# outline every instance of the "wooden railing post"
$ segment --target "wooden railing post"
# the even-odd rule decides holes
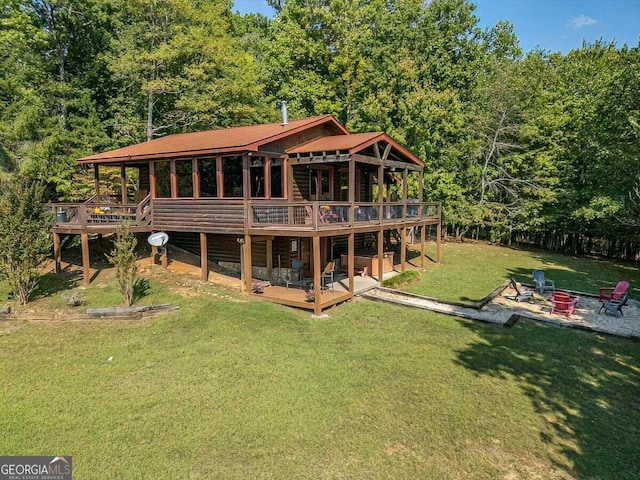
[[[87,204],[83,204],[78,206],[79,225],[84,228],[87,226],[87,208],[92,208],[85,205]]]

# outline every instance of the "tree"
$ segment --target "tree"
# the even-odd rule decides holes
[[[252,57],[243,51],[230,33],[231,21],[230,2],[207,0],[196,2],[185,0],[113,0],[117,26],[110,53],[104,57],[118,87],[118,94],[112,98],[115,134],[127,143],[153,139],[166,134],[224,126],[254,123],[260,119],[261,85],[256,75]]]
[[[131,306],[135,299],[135,293],[140,281],[136,262],[137,258],[136,251],[137,241],[134,234],[130,230],[127,222],[121,222],[114,241],[114,247],[110,255],[106,255],[109,261],[116,269],[116,275],[124,302],[127,307]]]
[[[43,184],[22,178],[18,178],[0,183],[2,192],[0,198],[0,274],[8,283],[14,295],[22,306],[26,304],[36,290],[41,276],[41,268],[51,249],[51,241],[50,230],[53,224],[53,217],[50,210],[44,203],[45,190]]]

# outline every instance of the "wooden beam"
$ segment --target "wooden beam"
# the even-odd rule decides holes
[[[250,200],[251,196],[250,169],[250,158],[247,154],[243,154],[242,157],[243,184],[243,199]]]
[[[360,154],[353,154],[352,156],[356,162],[365,164],[376,165],[383,165],[390,168],[397,168],[402,169],[406,168],[412,171],[421,171],[422,167],[416,164],[391,160],[383,160],[368,156]]]
[[[245,288],[247,293],[251,293],[252,289],[252,237],[249,235],[244,235],[244,243],[242,246],[244,249],[244,270]]]
[[[355,235],[352,231],[348,236],[348,257],[347,255],[348,262],[348,271],[349,291],[351,294],[355,294],[355,282],[354,278],[355,272]]]
[[[55,273],[60,273],[61,269],[61,245],[60,236],[57,232],[53,232],[53,247],[54,265],[54,269]]]
[[[176,160],[172,159],[170,162],[170,172],[171,198],[178,198],[178,186],[176,168]]]
[[[208,276],[209,272],[208,267],[208,249],[207,234],[202,232],[200,234],[200,245],[201,267],[201,279],[204,283],[208,281]]]
[[[418,198],[419,202],[423,202],[424,201],[423,197],[424,181],[424,173],[422,169],[419,171],[418,178]]]
[[[359,187],[356,183],[356,174],[355,161],[351,161],[348,166],[349,170],[348,171],[348,202],[353,204],[356,200],[355,197],[356,191]]]
[[[377,254],[378,258],[378,281],[381,286],[383,282],[384,264],[384,232],[382,228],[378,232],[377,250],[378,250]]]
[[[224,199],[224,180],[223,165],[223,161],[221,156],[216,156],[216,177],[217,185],[216,183],[217,199]]]
[[[424,268],[425,264],[425,248],[426,226],[424,223],[421,227],[421,238],[420,242],[421,246],[420,253],[421,251],[420,262],[421,268]]]
[[[387,145],[382,156],[382,160],[385,161],[387,161],[389,155],[391,150],[392,145],[391,144],[387,144]]]
[[[156,199],[156,185],[155,166],[155,162],[149,162],[149,171],[150,191],[150,195],[152,199]]]
[[[321,299],[322,292],[321,287],[321,261],[320,236],[313,236],[313,242],[312,253],[313,263],[314,307],[314,315],[320,316],[322,312]]]
[[[267,276],[269,280],[270,282],[272,277],[273,261],[273,242],[271,239],[267,239],[266,242],[266,262]]]
[[[293,191],[294,191],[293,187],[294,179],[293,170],[293,166],[290,159],[285,159],[283,165],[283,170],[285,171],[286,179],[285,197],[289,202],[293,202],[294,198],[293,197]],[[293,218],[291,213],[289,218]]]
[[[383,160],[381,156],[378,143],[377,142],[373,144],[374,153],[376,158],[379,159]]]
[[[405,269],[406,257],[406,227],[402,227],[401,230],[401,245],[400,252],[401,256],[400,263],[400,270],[402,273]]]
[[[403,170],[403,180],[402,178],[403,186],[402,193],[403,197],[402,201],[403,203],[403,207],[402,218],[405,219],[407,218],[407,209],[408,187],[408,169],[406,168],[404,169]]]
[[[94,164],[94,172],[95,186],[95,190],[98,201],[99,203],[100,201],[100,183],[99,168],[99,164]]]
[[[121,203],[124,205],[128,204],[127,203],[127,187],[126,170],[125,163],[121,164],[120,172],[121,180]]]
[[[193,198],[200,198],[200,178],[199,165],[197,157],[192,157],[192,176],[193,194]]]
[[[85,285],[88,285],[90,282],[90,260],[88,240],[88,233],[82,233],[81,236],[82,263],[83,269],[83,280]]]
[[[384,166],[380,165],[378,168],[378,192],[379,214],[379,220],[382,225],[384,218],[384,197],[383,193],[384,189]]]
[[[326,154],[328,155],[314,156],[310,155],[305,157],[301,156],[289,159],[292,164],[297,165],[301,165],[320,164],[327,163],[346,162],[351,161],[352,155],[348,154]]]
[[[441,263],[441,221],[437,224],[436,231],[437,238],[436,241],[436,248],[437,246],[436,255],[436,259],[437,263]]]
[[[266,200],[271,198],[271,168],[272,162],[270,157],[265,158],[264,170],[264,174],[265,180],[264,184],[265,196]]]

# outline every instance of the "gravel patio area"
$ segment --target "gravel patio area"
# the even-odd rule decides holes
[[[517,302],[513,300],[515,292],[510,285],[487,305],[504,308],[516,311],[521,316],[545,322],[565,326],[576,327],[626,337],[640,338],[640,302],[630,299],[627,306],[623,307],[623,316],[617,317],[604,313],[598,314],[601,305],[597,297],[584,294],[576,294],[580,297],[575,312],[569,317],[551,313],[552,306],[550,293],[543,296],[538,293],[534,294],[533,302]]]

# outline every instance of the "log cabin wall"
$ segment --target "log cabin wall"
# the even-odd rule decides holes
[[[371,174],[371,170],[366,167],[360,167],[360,172],[359,179],[360,177],[359,190],[359,201],[364,202],[372,202]]]
[[[292,201],[298,201],[309,200],[310,196],[310,175],[308,167],[293,167],[293,192]]]
[[[150,190],[150,170],[149,163],[145,163],[141,164],[134,165],[139,168],[139,190],[149,192]]]
[[[200,199],[179,198],[175,199],[153,199],[153,230],[235,234],[239,235],[244,234],[245,218],[245,210],[242,200]]]
[[[238,235],[223,235],[207,234],[208,260],[217,263],[221,262],[240,263],[240,245],[237,241]],[[198,256],[200,255],[200,244],[199,233],[189,232],[169,232],[170,243]],[[291,257],[290,247],[292,239],[287,237],[277,237],[273,239],[273,254],[272,265],[275,270],[278,266],[278,256],[280,256],[280,264],[281,268],[291,268]],[[252,241],[252,265],[258,267],[266,267],[266,241]]]

